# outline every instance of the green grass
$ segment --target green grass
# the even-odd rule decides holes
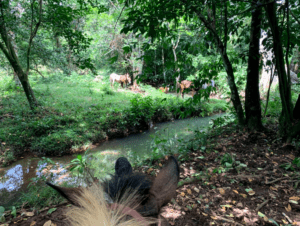
[[[266,115],[270,115],[269,116],[278,118],[281,112],[282,107],[281,104],[281,100],[278,86],[277,85],[275,89],[271,89],[270,94],[267,111],[266,110]],[[291,90],[292,100],[292,104],[293,102],[294,106],[298,98],[298,96],[300,92],[300,84],[295,84],[297,85],[292,85]],[[262,103],[261,108],[262,106],[262,113],[263,115],[265,108],[266,103],[265,99]]]
[[[60,74],[42,77],[31,77],[30,81],[36,97],[40,105],[33,114],[30,110],[22,88],[16,87],[10,77],[4,76],[0,77],[0,114],[3,118],[0,122],[0,139],[6,151],[1,154],[9,157],[4,163],[12,160],[14,154],[22,154],[26,149],[40,155],[53,155],[58,156],[67,153],[72,149],[78,148],[109,137],[132,132],[128,128],[146,129],[150,120],[157,122],[169,120],[175,118],[201,115],[204,108],[206,113],[227,109],[222,101],[211,101],[213,105],[200,104],[193,105],[171,95],[167,95],[150,86],[139,85],[144,94],[134,93],[126,89],[122,89],[118,83],[111,89],[107,73],[103,75],[104,80],[100,82],[93,82],[94,77],[90,75],[83,76],[73,73],[69,78]]]

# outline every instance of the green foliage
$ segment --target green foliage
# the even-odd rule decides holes
[[[12,206],[11,216],[12,215],[15,219],[16,217],[17,211],[15,206]]]
[[[88,183],[90,178],[91,180],[95,177],[93,177],[93,172],[91,171],[91,167],[89,167],[89,160],[90,158],[88,152],[89,152],[89,148],[84,154],[84,156],[80,155],[77,155],[77,158],[73,159],[70,164],[67,165],[66,168],[70,166],[72,167],[69,170],[72,172],[76,172],[78,177],[80,174],[86,181]]]
[[[114,91],[109,87],[111,86],[107,86],[103,87],[102,91],[103,91],[105,95],[114,95],[115,94]]]
[[[153,140],[151,141],[150,148],[152,150],[151,155],[151,159],[159,159],[166,155],[179,154],[178,158],[182,161],[188,158],[188,154],[189,154],[191,150],[198,150],[205,151],[207,142],[207,135],[205,131],[200,131],[196,130],[192,131],[192,135],[188,134],[187,135],[183,134],[177,134],[177,133],[173,136],[169,135],[169,133],[165,135],[159,131],[152,135]]]
[[[4,95],[7,95],[16,91],[19,91],[20,89],[20,87],[16,86],[16,85],[13,79],[11,78],[13,77],[5,76],[4,77],[0,77],[0,91],[3,92]]]
[[[227,153],[223,155],[220,160],[221,165],[223,165],[223,167],[220,167],[213,170],[214,173],[220,173],[225,172],[231,169],[237,169],[235,170],[239,171],[243,168],[247,167],[247,165],[235,160],[235,155],[228,153]]]
[[[231,168],[233,164],[235,161],[235,160],[234,156],[228,153],[226,153],[221,159],[221,164],[228,168]]]
[[[13,151],[9,150],[6,150],[4,155],[4,159],[3,166],[5,166],[10,163],[14,160],[15,160],[15,157]]]
[[[290,170],[295,171],[296,169],[294,168],[298,168],[299,170],[300,166],[300,158],[298,157],[297,157],[290,163],[286,163],[279,166],[283,168],[286,170]]]
[[[3,223],[5,222],[5,214],[4,211],[5,213],[5,208],[2,206],[0,206],[0,222]]]
[[[279,117],[281,110],[282,106],[281,105],[281,100],[278,88],[275,92],[271,92],[270,97],[268,104],[268,109],[267,107],[266,115],[272,116],[275,117]],[[262,108],[264,111],[266,102],[264,100],[262,104]]]
[[[114,136],[113,130],[120,134],[129,129],[132,125],[139,129],[147,129],[151,120],[155,122],[170,120],[173,118],[184,117],[195,115],[199,116],[201,112],[218,111],[220,107],[212,107],[186,102],[171,95],[167,95],[149,86],[140,85],[149,95],[145,98],[138,94],[134,94],[130,92],[111,91],[108,79],[108,75],[104,75],[103,81],[99,82],[92,82],[94,77],[90,75],[80,75],[74,72],[68,77],[48,74],[45,78],[39,77],[36,79],[33,87],[37,98],[41,105],[40,107],[36,109],[36,113],[32,113],[29,108],[23,106],[27,106],[25,96],[20,92],[10,92],[5,94],[1,92],[1,102],[0,115],[4,116],[1,122],[0,133],[0,137],[1,141],[6,143],[6,146],[11,148],[11,151],[7,152],[7,160],[13,160],[13,154],[21,153],[25,149],[29,149],[37,154],[58,155],[69,152],[72,149],[87,145],[93,142],[105,139],[108,136]],[[222,105],[222,101],[218,102],[212,101],[213,106]],[[208,111],[202,108],[208,107]],[[188,114],[183,112],[188,111]]]
[[[137,96],[130,100],[131,104],[131,108],[129,109],[130,115],[130,121],[132,121],[133,125],[138,125],[143,122],[144,123],[148,123],[152,118],[154,114],[155,110],[153,106],[154,105],[153,100],[152,98],[148,96],[144,98],[140,96]]]
[[[227,115],[213,119],[210,121],[210,128],[212,129],[216,129],[221,128],[233,122],[235,118],[234,115],[230,114],[227,114]]]

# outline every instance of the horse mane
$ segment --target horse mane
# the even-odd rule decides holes
[[[159,215],[160,209],[169,202],[176,196],[176,191],[180,170],[177,160],[172,156],[170,156],[165,166],[160,171],[158,175],[153,180],[143,173],[133,172],[132,166],[125,157],[118,158],[115,164],[115,173],[112,178],[99,184],[93,183],[89,188],[69,188],[57,186],[47,182],[45,183],[57,191],[75,206],[67,211],[66,215],[70,225],[77,226],[139,226],[141,225],[146,226],[154,224],[161,225],[169,225],[165,218]]]
[[[112,209],[108,207],[106,198],[105,197],[105,193],[103,189],[99,189],[99,185],[94,184],[90,187],[81,189],[81,194],[75,195],[76,201],[79,206],[74,206],[67,210],[65,214],[70,225],[75,226],[144,226],[154,224],[158,221],[156,219],[143,217],[143,221],[139,221],[134,218],[127,218],[125,212],[126,212],[125,208],[129,207],[133,210],[135,210],[139,204],[138,200],[140,200],[135,197],[139,196],[137,191],[133,191],[132,189],[126,190],[124,196],[120,199],[118,207],[112,211]]]

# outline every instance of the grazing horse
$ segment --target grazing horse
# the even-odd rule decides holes
[[[199,88],[195,88],[193,82],[187,80],[183,80],[183,81],[180,82],[182,83],[178,83],[177,81],[178,86],[180,86],[180,92],[183,99],[184,97],[184,89],[191,88],[192,88],[192,98],[197,90],[198,92],[199,90]],[[210,84],[205,83],[202,85],[202,89],[207,89],[208,85],[209,86],[215,87],[215,81],[213,80],[212,79]]]
[[[125,82],[126,87],[128,86],[126,85],[131,83],[131,79],[128,73],[124,75],[118,75],[114,73],[113,72],[110,76],[111,87],[112,85],[112,88],[115,81],[121,84],[121,85],[123,89],[123,85]]]
[[[183,99],[184,97],[184,89],[190,88],[194,85],[193,84],[192,82],[187,80],[183,80],[183,81],[180,82],[182,83],[178,83],[178,86],[180,86],[180,93]],[[193,88],[192,90],[192,96],[194,96],[194,94],[195,90]]]
[[[164,93],[168,93],[169,89],[169,87],[167,86],[165,87],[159,87],[159,91],[160,90]]]
[[[160,209],[170,201],[176,194],[176,190],[179,179],[180,170],[177,160],[171,156],[165,166],[159,173],[157,177],[153,180],[143,173],[133,172],[132,167],[128,160],[123,157],[117,159],[115,166],[115,173],[110,180],[107,180],[100,184],[100,186],[94,184],[89,188],[70,188],[60,187],[47,182],[46,183],[58,192],[75,206],[66,213],[68,219],[71,225],[98,226],[104,226],[109,225],[114,226],[129,225],[136,226],[140,225],[147,226],[170,226],[166,219],[159,215]]]

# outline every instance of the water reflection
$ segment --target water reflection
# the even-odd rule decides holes
[[[36,177],[48,176],[51,174],[53,175],[54,181],[59,182],[63,181],[70,180],[69,174],[65,168],[66,163],[66,159],[70,161],[70,157],[60,161],[53,165],[48,163],[43,160],[39,158],[31,158],[23,159],[17,162],[6,168],[2,168],[0,172],[0,205],[5,207],[14,204],[18,199],[21,191],[26,191],[28,186],[31,181],[30,179]]]
[[[22,168],[21,164],[16,166],[8,170],[5,175],[1,178],[2,183],[0,183],[0,190],[5,189],[9,192],[20,188],[22,182],[21,178],[23,177]]]

